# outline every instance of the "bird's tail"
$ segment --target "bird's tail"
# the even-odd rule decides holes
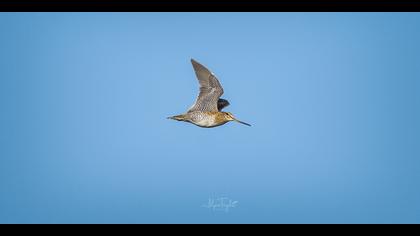
[[[175,115],[177,116],[168,117],[166,118],[175,120],[180,121],[184,121],[185,119],[185,115]]]

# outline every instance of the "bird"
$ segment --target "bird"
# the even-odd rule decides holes
[[[206,128],[211,128],[223,125],[228,122],[233,121],[249,126],[252,126],[245,122],[239,120],[230,112],[225,112],[221,110],[230,105],[229,101],[220,97],[223,95],[224,91],[220,83],[214,73],[192,58],[191,61],[192,65],[199,83],[199,93],[194,104],[190,107],[186,113],[168,117],[166,118],[191,123],[199,127]]]

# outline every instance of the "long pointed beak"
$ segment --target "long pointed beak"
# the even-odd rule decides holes
[[[239,121],[241,120],[233,119],[237,122],[248,126],[252,126],[251,125],[245,122]]]

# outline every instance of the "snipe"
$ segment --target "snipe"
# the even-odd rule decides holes
[[[179,121],[189,122],[203,128],[209,128],[219,126],[231,121],[235,121],[245,125],[251,126],[250,124],[240,121],[234,117],[232,113],[228,112],[224,112],[221,110],[230,104],[227,100],[220,98],[223,93],[223,89],[215,75],[205,67],[193,59],[190,59],[200,85],[200,89],[199,94],[193,106],[184,114],[168,117],[168,119],[173,119]]]

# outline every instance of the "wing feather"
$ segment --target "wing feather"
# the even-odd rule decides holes
[[[205,67],[193,59],[190,60],[193,66],[195,73],[200,85],[199,94],[194,104],[187,112],[198,111],[206,111],[210,112],[219,111],[218,107],[218,102],[220,97],[223,93],[223,89],[221,85],[215,75]]]

